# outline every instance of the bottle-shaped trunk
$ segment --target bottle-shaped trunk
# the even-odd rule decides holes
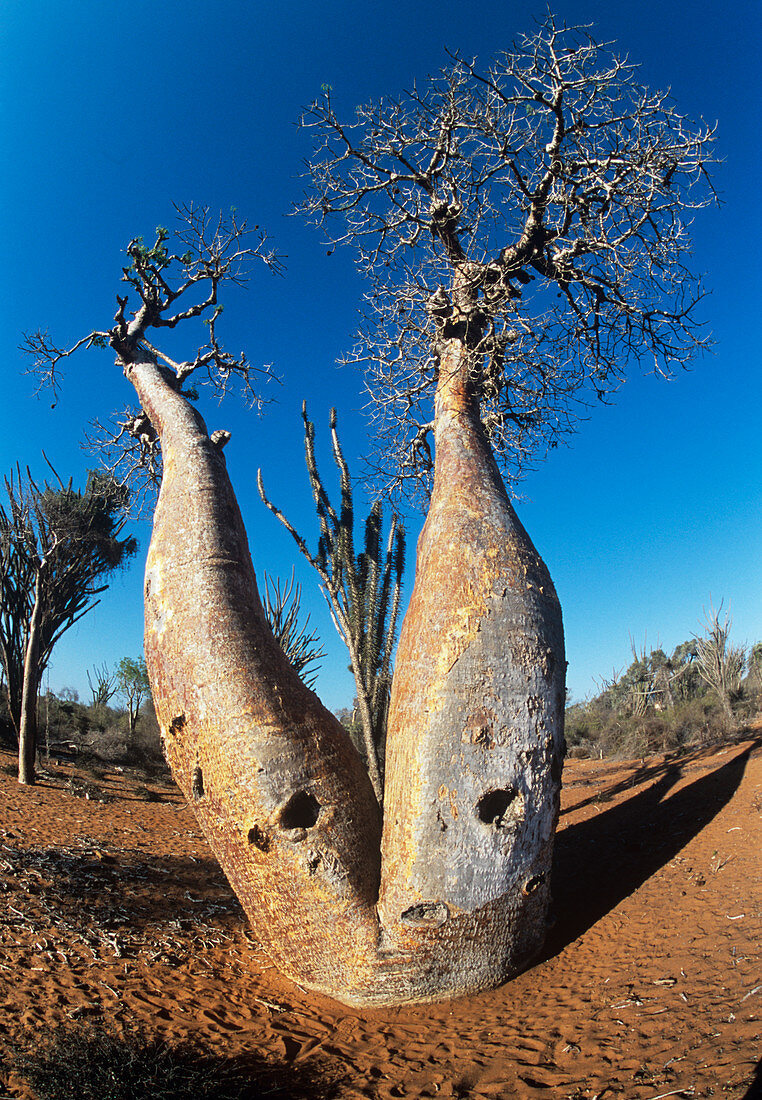
[[[344,729],[299,679],[271,635],[259,599],[246,536],[221,453],[196,412],[152,363],[135,363],[126,369],[162,441],[164,473],[146,572],[146,660],[168,760],[261,942],[280,968],[299,983],[353,1005],[388,1005],[440,999],[493,986],[509,977],[537,951],[544,937],[553,832],[557,817],[561,760],[564,666],[560,611],[549,577],[507,498],[465,383],[457,369],[442,378],[437,397],[437,470],[431,509],[419,545],[416,583],[402,632],[391,700],[382,867],[379,809],[366,772]]]
[[[397,652],[388,728],[380,915],[390,948],[429,955],[429,969],[422,968],[418,996],[445,996],[495,986],[517,971],[541,948],[545,936],[553,839],[557,821],[563,752],[565,661],[560,605],[546,568],[512,507],[481,425],[462,344],[453,340],[442,360],[437,396],[435,481],[429,513],[419,541],[415,584]]]
[[[261,943],[281,969],[300,982],[338,997],[363,987],[373,966],[378,930],[375,908],[379,873],[380,814],[368,777],[345,730],[298,677],[273,637],[261,606],[245,533],[221,449],[210,439],[202,419],[153,363],[129,365],[127,372],[161,439],[164,473],[145,572],[145,655],[164,746],[175,777],[194,810]]]

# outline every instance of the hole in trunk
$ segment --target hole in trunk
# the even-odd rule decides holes
[[[515,812],[509,815],[509,810],[519,796],[519,792],[514,788],[508,787],[488,791],[482,796],[477,804],[476,810],[479,818],[483,823],[493,826],[498,829],[508,824],[506,817],[515,819]],[[514,810],[520,808],[520,801],[514,808]]]
[[[268,852],[270,848],[270,837],[260,826],[255,824],[248,832],[248,843],[263,852]]]
[[[308,829],[313,827],[316,823],[321,810],[321,806],[315,797],[309,791],[301,790],[292,795],[281,811],[279,821],[281,828],[290,830],[295,829]]]
[[[191,787],[194,800],[199,801],[204,795],[204,786],[202,769],[197,765],[194,769],[192,777],[192,785]]]
[[[176,735],[184,728],[186,720],[184,714],[180,714],[172,719],[169,729],[169,732]]]
[[[532,894],[541,886],[545,879],[545,874],[541,873],[528,879],[523,888],[523,893],[527,896]]]
[[[446,904],[438,901],[417,904],[404,911],[401,915],[400,920],[407,925],[418,926],[438,927],[445,923],[449,916],[449,910]]]

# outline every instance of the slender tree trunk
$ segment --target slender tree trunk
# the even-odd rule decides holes
[[[19,758],[18,783],[32,786],[35,782],[35,761],[37,746],[37,702],[40,678],[39,661],[39,633],[42,604],[41,597],[42,565],[36,574],[34,602],[25,653],[24,670],[19,727]]]
[[[548,574],[510,506],[469,394],[456,370],[440,384],[437,400],[437,473],[431,509],[420,541],[416,582],[399,649],[391,704],[381,898],[380,816],[370,780],[348,735],[293,672],[265,621],[242,523],[220,449],[213,444],[199,415],[149,362],[125,368],[163,443],[164,474],[146,570],[146,661],[168,761],[262,943],[280,968],[302,985],[355,1005],[434,1000],[499,984],[537,952],[544,938],[549,868],[561,770],[564,666],[560,611]]]
[[[540,950],[545,936],[554,830],[557,822],[563,753],[565,658],[560,607],[549,574],[510,503],[480,421],[462,343],[452,339],[442,360],[436,402],[436,466],[432,503],[419,541],[415,584],[398,646],[388,724],[380,915],[399,950],[431,953],[431,967],[420,977],[419,996],[447,996],[493,986],[507,979]]]
[[[133,700],[128,700],[128,735],[131,740],[134,737],[137,719],[137,709],[133,704]]]
[[[736,723],[731,701],[730,693],[724,683],[720,682],[718,686],[717,693],[722,709],[726,727],[729,732],[735,729]]]
[[[379,754],[370,702],[365,684],[360,676],[355,672],[358,705],[363,731],[363,742],[369,775],[380,808],[383,808],[383,778],[379,760]],[[359,667],[359,661],[355,664],[356,651],[353,651],[353,667]]]

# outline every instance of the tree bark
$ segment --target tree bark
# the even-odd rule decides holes
[[[172,388],[156,365],[141,361],[125,368],[161,440],[164,471],[146,569],[145,596],[145,657],[168,762],[263,945],[281,969],[299,983],[338,997],[363,999],[362,989],[371,982],[378,932],[376,911],[380,858],[380,814],[368,775],[346,731],[302,682],[275,641],[264,616],[241,516],[228,478],[222,450],[213,443],[199,414]]]
[[[273,637],[262,611],[244,529],[220,449],[212,442],[201,418],[152,362],[139,362],[125,368],[162,442],[164,473],[146,569],[146,661],[167,759],[262,944],[278,966],[298,983],[352,1005],[388,1005],[440,999],[497,985],[526,963],[543,943],[548,895],[548,879],[561,769],[564,666],[560,609],[549,576],[509,503],[468,389],[457,370],[443,376],[437,398],[437,468],[433,502],[419,545],[416,581],[399,648],[391,703],[382,871],[379,809],[366,771],[345,730],[295,674]]]
[[[441,361],[435,419],[436,453],[435,482],[428,516],[419,540],[415,584],[398,646],[388,724],[380,915],[399,950],[432,953],[432,967],[421,976],[419,996],[451,996],[500,984],[522,967],[541,949],[545,937],[553,839],[557,820],[564,744],[565,658],[560,606],[548,572],[510,503],[480,421],[464,344],[452,339]]]
[[[37,702],[40,678],[39,663],[39,631],[42,607],[41,592],[43,565],[41,564],[36,573],[34,601],[24,659],[24,671],[18,732],[19,738],[19,753],[18,782],[23,785],[33,785],[36,779],[35,764],[37,745]]]

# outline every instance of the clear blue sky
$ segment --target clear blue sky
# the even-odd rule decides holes
[[[314,229],[287,215],[303,186],[298,176],[309,146],[294,121],[326,82],[341,109],[403,89],[445,63],[444,46],[488,58],[544,15],[545,4],[416,0],[411,3],[282,0],[281,4],[220,0],[2,0],[0,7],[0,203],[4,255],[0,270],[0,296],[3,384],[0,411],[0,472],[19,462],[44,478],[43,448],[60,473],[82,483],[91,460],[79,448],[87,423],[131,401],[129,388],[107,357],[82,355],[68,364],[63,398],[54,410],[48,398],[36,399],[17,347],[24,331],[45,327],[61,342],[71,342],[113,317],[123,247],[131,237],[172,222],[172,202],[192,201],[237,211],[267,228],[288,261],[285,279],[256,272],[247,292],[227,299],[225,338],[232,350],[246,349],[253,362],[272,362],[284,382],[262,420],[233,406],[202,407],[210,426],[233,431],[226,455],[248,527],[256,567],[285,577],[295,563],[313,619],[330,650],[317,689],[331,708],[350,703],[353,692],[345,657],[308,567],[256,496],[255,470],[262,465],[270,495],[306,533],[315,524],[302,457],[300,405],[304,397],[325,440],[329,407],[337,405],[347,456],[354,460],[367,448],[361,378],[334,362],[350,343],[362,288],[347,254],[327,255]],[[724,206],[698,216],[694,230],[695,264],[713,290],[704,312],[717,342],[716,352],[670,384],[648,376],[632,378],[613,407],[594,408],[569,447],[557,451],[520,485],[519,514],[551,569],[565,612],[570,689],[577,700],[595,689],[595,679],[630,662],[629,639],[669,649],[696,631],[708,600],[731,602],[736,642],[762,639],[762,579],[759,328],[759,111],[760,3],[662,0],[559,0],[554,10],[568,22],[596,23],[596,34],[642,64],[642,82],[671,89],[685,114],[719,122],[722,164],[716,175]],[[150,530],[142,524],[140,556],[130,571],[114,580],[101,605],[59,643],[49,675],[53,690],[69,684],[87,695],[86,668],[140,652],[142,643],[141,573]],[[413,543],[421,522],[413,516],[410,527]]]

